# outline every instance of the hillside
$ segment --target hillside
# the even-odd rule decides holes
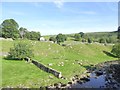
[[[94,32],[88,33],[84,33],[84,38],[83,36],[84,39],[91,38],[94,42],[98,42],[99,40],[99,39],[103,38],[104,39],[111,39],[114,43],[117,37],[117,31],[112,31],[114,32]],[[73,41],[74,40],[74,36],[76,33],[72,34],[65,34],[67,37],[68,42],[69,41]],[[42,36],[45,37],[48,41],[51,36],[55,37],[57,35],[44,35],[46,36]],[[78,31],[78,33],[79,33],[79,32]]]
[[[3,87],[9,86],[16,87],[16,84],[19,88],[22,83],[22,86],[27,87],[36,87],[53,84],[59,82],[63,82],[65,83],[71,80],[71,78],[75,75],[81,75],[86,69],[86,68],[82,66],[88,66],[97,64],[98,63],[111,60],[115,60],[115,58],[107,56],[107,55],[103,53],[103,50],[108,51],[108,52],[111,51],[112,45],[107,45],[96,43],[90,44],[72,41],[67,41],[64,43],[68,45],[66,46],[60,46],[60,45],[49,42],[45,42],[26,40],[6,41],[2,40],[1,43],[2,41],[2,52],[6,54],[9,50],[12,46],[13,48],[14,43],[23,42],[27,42],[27,43],[32,45],[33,50],[34,54],[34,59],[46,65],[47,66],[52,68],[61,72],[64,77],[66,78],[65,80],[61,79],[58,79],[52,75],[40,70],[35,66],[29,63],[27,63],[24,61],[6,60],[1,55],[2,63],[2,67],[3,71],[2,74],[3,78],[3,82],[2,83]],[[50,78],[51,76],[52,78],[52,79]]]

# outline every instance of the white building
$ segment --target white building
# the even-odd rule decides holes
[[[40,41],[45,41],[45,38],[44,37],[40,37]]]

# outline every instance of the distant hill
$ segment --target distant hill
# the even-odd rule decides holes
[[[84,37],[83,38],[85,39],[90,38],[95,41],[97,41],[102,38],[105,39],[111,39],[115,41],[117,37],[117,32],[119,31],[115,31],[111,32],[94,32],[84,33]],[[73,33],[71,34],[65,34],[67,37],[69,42],[70,39],[70,41],[73,40],[74,40],[74,35],[77,33]],[[48,41],[51,36],[55,37],[57,35],[47,35],[45,36],[44,36]],[[79,33],[79,32],[78,31],[78,33]]]

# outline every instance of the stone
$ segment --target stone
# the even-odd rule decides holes
[[[77,83],[82,84],[82,82],[81,81],[77,81]]]
[[[90,81],[90,79],[85,77],[81,78],[80,80],[86,81]]]
[[[49,75],[49,78],[52,79],[53,79],[53,77]]]
[[[67,85],[65,84],[61,84],[61,87],[65,87]]]
[[[59,83],[55,83],[54,86],[57,86],[58,84]]]
[[[97,71],[95,72],[97,76],[103,75],[103,72],[101,71]]]
[[[68,82],[68,84],[72,84],[72,82]]]
[[[54,64],[50,63],[49,62],[48,66],[52,66]]]

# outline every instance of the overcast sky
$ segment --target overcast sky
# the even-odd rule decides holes
[[[41,33],[41,35],[64,33],[71,33],[88,32],[92,32],[109,31],[113,31],[117,30],[118,24],[118,3],[116,2],[64,2],[61,0],[58,1],[48,2],[7,2],[3,2],[2,5],[2,21],[6,19],[11,19],[9,18],[15,19],[18,23],[20,27],[24,27],[28,29],[30,31],[40,31]]]

